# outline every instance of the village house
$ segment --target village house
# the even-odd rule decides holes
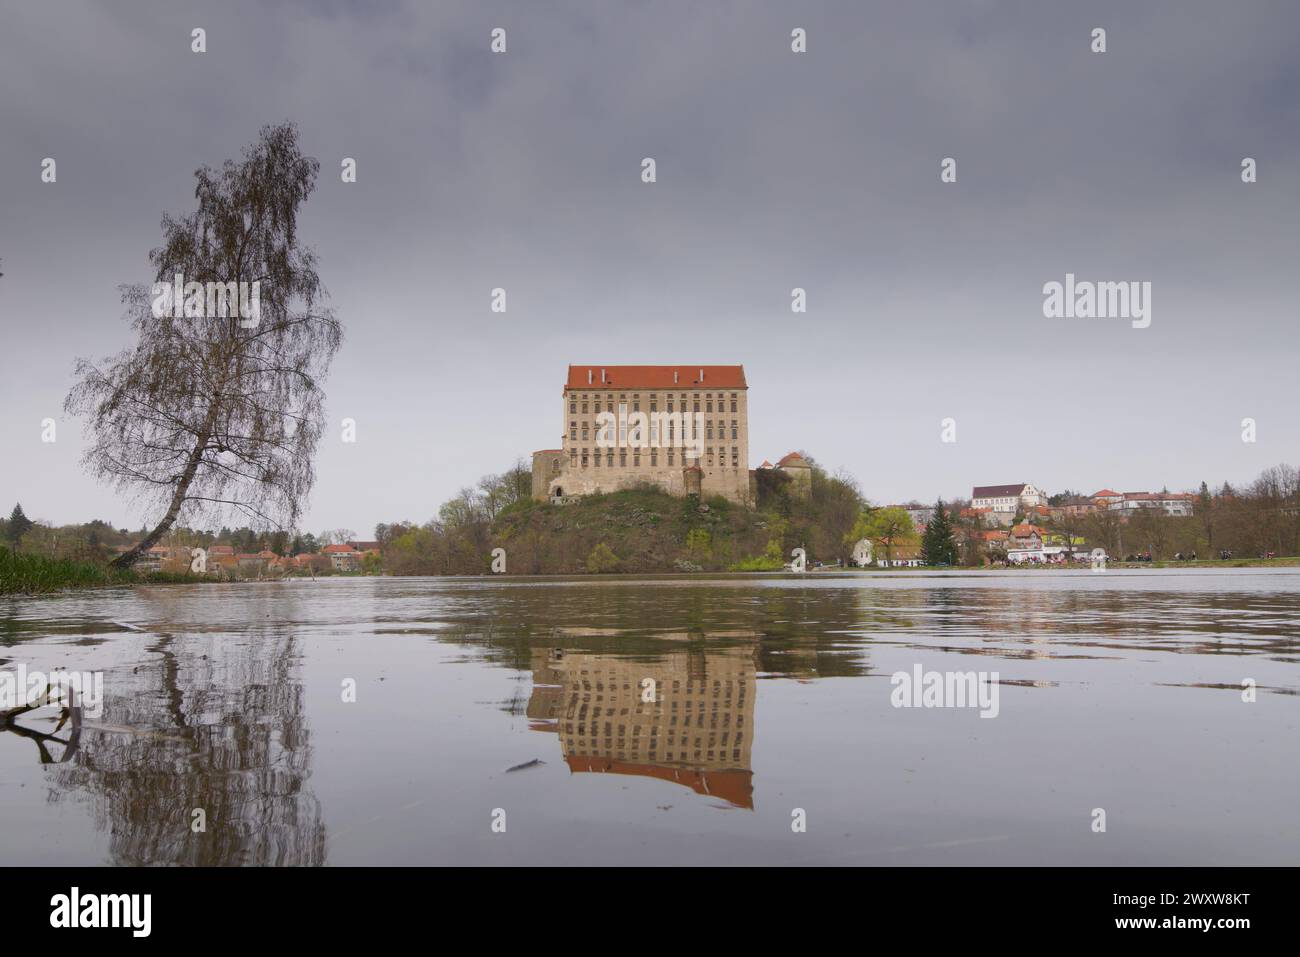
[[[902,544],[895,544],[888,550],[890,557],[886,558],[886,548],[882,545],[877,545],[874,550],[877,566],[884,568],[893,567],[920,567],[923,563],[921,559],[921,548],[919,543],[904,543]]]
[[[985,526],[997,526],[1005,528],[1010,526],[1014,522],[1015,512],[995,511],[988,507],[964,507],[959,510],[959,518],[972,521],[978,519]]]
[[[1100,508],[1105,509],[1109,508],[1114,503],[1120,503],[1123,499],[1123,495],[1112,490],[1108,489],[1103,489],[1093,494],[1091,498],[1093,504]]]
[[[1175,493],[1125,492],[1119,501],[1113,501],[1106,507],[1110,510],[1120,511],[1127,516],[1141,509],[1159,509],[1171,516],[1187,517],[1193,514],[1196,496],[1189,493]]]
[[[971,508],[988,508],[994,512],[1008,512],[1013,514],[1023,512],[1045,503],[1046,496],[1041,490],[1027,483],[1007,484],[1009,485],[979,486],[973,488],[971,504]]]
[[[355,571],[360,567],[361,559],[361,553],[350,544],[344,543],[326,545],[321,550],[321,554],[327,557],[335,571]]]
[[[888,506],[892,508],[900,508],[907,512],[917,530],[922,532],[934,516],[935,508],[909,504],[911,505],[893,506]]]

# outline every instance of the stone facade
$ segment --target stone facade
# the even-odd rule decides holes
[[[570,366],[562,398],[562,449],[537,451],[533,457],[533,497],[539,500],[563,499],[600,492],[612,492],[648,482],[674,495],[719,495],[741,504],[752,504],[748,459],[747,389],[743,366],[681,366]]]
[[[791,452],[780,460],[776,467],[791,478],[790,492],[795,498],[807,499],[811,497],[812,487],[812,470],[810,464],[797,452]]]

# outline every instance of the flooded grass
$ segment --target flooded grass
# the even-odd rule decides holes
[[[159,572],[145,574],[115,569],[97,562],[54,558],[0,549],[0,594],[22,594],[31,595],[55,592],[71,588],[114,586],[148,583],[152,584],[194,582],[192,576]]]

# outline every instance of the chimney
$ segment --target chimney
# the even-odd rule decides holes
[[[674,384],[678,384],[679,379],[678,378],[679,375],[678,370],[674,369]]]
[[[699,373],[699,380],[702,384],[704,380],[704,371],[701,367]]]
[[[593,372],[590,368],[588,371],[588,385],[592,384],[593,380]]]
[[[602,384],[606,382],[606,370],[602,367],[601,374],[601,380]]]

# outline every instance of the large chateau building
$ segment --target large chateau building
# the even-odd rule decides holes
[[[748,460],[747,386],[743,366],[692,365],[636,366],[570,365],[562,396],[562,447],[533,453],[533,497],[539,500],[561,500],[597,492],[610,492],[644,483],[652,483],[675,495],[719,495],[739,503],[752,504],[753,496]]]

